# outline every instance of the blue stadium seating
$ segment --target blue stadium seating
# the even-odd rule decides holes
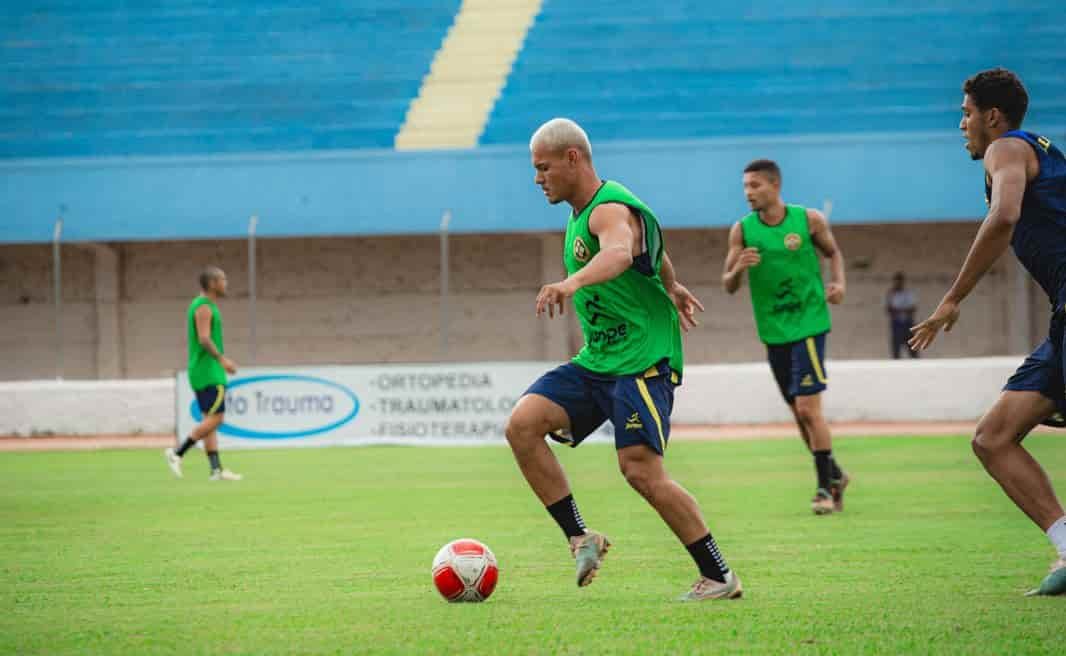
[[[0,19],[0,157],[155,155],[389,147],[458,8],[461,0],[347,0],[319,2],[288,0],[126,0],[30,0],[6,3]]]
[[[721,0],[661,0],[653,5],[637,0],[546,0],[479,143],[524,143],[538,124],[552,116],[570,116],[583,124],[595,141],[699,138],[738,135],[951,130],[958,124],[961,81],[979,69],[1002,64],[1019,72],[1033,97],[1027,126],[1066,127],[1066,4],[1060,0],[1028,0],[1022,4],[995,0],[831,0],[728,2]]]

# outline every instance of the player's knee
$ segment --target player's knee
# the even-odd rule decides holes
[[[621,472],[626,481],[633,489],[646,498],[651,498],[653,491],[653,486],[654,478],[649,470],[649,468],[641,463],[625,460],[621,460],[619,464]]]
[[[820,420],[821,416],[820,409],[811,404],[797,402],[795,406],[795,410],[797,418],[800,422],[806,426],[810,426]]]
[[[983,461],[990,457],[995,455],[1014,442],[1014,437],[1001,422],[990,420],[986,418],[979,422],[971,443],[972,448],[976,456]]]
[[[520,416],[511,415],[507,423],[505,429],[505,436],[512,449],[524,447],[528,445],[531,439],[539,439],[543,435],[537,435],[536,427],[532,425],[529,421]]]

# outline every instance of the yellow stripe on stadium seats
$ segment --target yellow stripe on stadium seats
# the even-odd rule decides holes
[[[395,139],[395,147],[399,150],[444,148],[468,148],[476,146],[507,78],[528,31],[541,8],[542,0],[463,0],[453,24],[439,49],[416,97],[409,107],[403,124]]]
[[[663,431],[661,418],[645,382],[642,378],[636,378],[636,383],[640,394],[647,406],[656,424],[660,441],[662,451],[665,452],[666,445]]]
[[[824,384],[828,382],[824,374],[818,354],[815,341],[813,337],[807,337],[806,344],[810,360],[817,379],[820,383]]]
[[[207,414],[210,415],[215,414],[224,399],[224,394],[225,388],[221,385],[216,385],[217,395],[215,400],[213,404],[209,410]]]

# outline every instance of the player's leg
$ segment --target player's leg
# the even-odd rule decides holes
[[[669,476],[664,466],[663,457],[669,435],[675,376],[665,369],[660,375],[621,380],[616,384],[614,421],[619,466],[628,483],[654,508],[686,548],[700,572],[700,578],[683,600],[738,598],[742,592],[739,579],[727,566],[693,496]]]
[[[848,480],[833,457],[830,430],[823,413],[821,393],[826,389],[828,382],[824,368],[825,338],[823,334],[803,340],[792,345],[791,354],[791,370],[789,394],[794,400],[794,412],[801,429],[805,433],[814,461],[817,482],[816,492],[812,504],[812,511],[818,515],[831,513],[838,508],[843,508],[843,492]]]
[[[545,440],[545,435],[575,447],[607,419],[596,405],[581,372],[572,365],[564,365],[546,374],[533,384],[513,410],[506,429],[506,437],[519,467],[530,486],[567,538],[576,563],[576,579],[579,586],[588,585],[594,577],[610,545],[607,537],[586,528],[562,467]]]
[[[217,431],[213,431],[203,438],[203,441],[206,455],[207,455],[211,472],[210,476],[210,480],[219,481],[237,481],[242,480],[242,476],[223,467],[220,461],[218,439]],[[224,422],[224,416],[219,413],[219,426]]]
[[[170,447],[164,451],[165,458],[173,473],[179,478],[183,477],[182,468],[182,458],[198,441],[203,440],[214,433],[222,423],[225,409],[225,387],[221,385],[214,385],[203,389],[195,390],[198,405],[203,416],[202,420],[176,449]]]

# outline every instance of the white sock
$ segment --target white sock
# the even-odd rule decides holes
[[[1059,554],[1060,558],[1066,559],[1066,515],[1054,522],[1050,528],[1046,532],[1049,538]]]

